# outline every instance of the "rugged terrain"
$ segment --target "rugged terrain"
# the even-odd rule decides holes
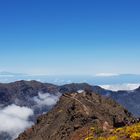
[[[61,96],[62,94],[63,96],[61,97],[66,98],[64,95],[68,95],[72,93],[76,93],[79,94],[82,92],[94,93],[105,96],[107,98],[111,98],[115,100],[117,102],[122,105],[130,112],[135,116],[140,116],[140,101],[139,103],[140,95],[140,88],[137,89],[132,91],[119,91],[115,92],[108,90],[106,90],[98,86],[92,86],[86,83],[75,83],[59,86],[52,84],[47,83],[43,83],[36,81],[22,81],[24,80],[5,84],[0,83],[0,109],[1,113],[0,117],[4,117],[1,115],[6,115],[7,117],[7,114],[3,114],[5,109],[6,108],[13,105],[13,104],[18,106],[15,107],[26,107],[34,112],[34,114],[27,119],[30,119],[26,121],[29,121],[36,122],[38,116],[51,110],[53,106],[54,106]],[[3,131],[4,126],[2,126],[0,132],[0,139],[4,140],[2,139],[10,140],[12,139],[10,135],[9,136],[9,131],[7,134],[7,128]],[[15,130],[13,129],[9,129],[11,134],[11,130]],[[98,108],[101,106],[97,106]]]
[[[18,81],[16,82],[6,84],[2,84],[1,82],[0,87],[0,103],[5,105],[13,103],[16,103],[16,102],[18,98],[19,102],[18,101],[17,104],[19,103],[21,105],[25,105],[25,100],[27,103],[30,98],[38,95],[38,91],[39,92],[47,93],[45,92],[53,93],[57,93],[58,89],[56,88],[58,87],[52,84],[43,83],[35,81]]]
[[[108,96],[112,98],[116,101],[122,105],[128,110],[132,113],[137,116],[140,116],[140,101],[139,103],[140,95],[140,88],[137,89],[132,91],[119,91],[115,92],[108,90],[106,90],[98,86],[92,86],[88,84],[84,83],[78,84],[73,84],[75,83],[59,86],[47,83],[43,83],[35,81],[19,81],[15,82],[6,84],[0,84],[0,105],[3,106],[9,105],[14,103],[15,104],[22,106],[30,106],[34,105],[34,102],[30,100],[33,97],[37,96],[39,92],[44,93],[49,93],[54,94],[63,93],[61,94],[67,93],[76,92],[79,90],[85,90],[89,91],[106,96]]]
[[[87,137],[90,130],[90,128],[95,127],[98,132],[103,131],[110,130],[114,128],[125,126],[127,122],[131,122],[134,119],[128,111],[118,104],[112,100],[106,97],[96,94],[92,92],[83,92],[79,94],[77,93],[72,93],[62,95],[62,96],[56,106],[48,113],[39,117],[36,125],[26,131],[17,138],[17,140],[83,140]]]

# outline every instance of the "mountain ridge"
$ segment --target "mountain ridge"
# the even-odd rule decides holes
[[[45,139],[52,140],[83,140],[85,139],[87,135],[86,135],[90,127],[99,127],[103,132],[104,130],[102,129],[110,129],[116,127],[125,126],[125,120],[130,121],[134,119],[131,114],[128,111],[118,104],[111,99],[102,96],[94,93],[84,91],[83,93],[77,94],[79,93],[74,93],[64,94],[62,95],[59,101],[52,110],[48,112],[48,113],[41,116],[37,119],[37,124],[35,125],[31,128],[27,130],[16,139],[17,140],[40,140],[38,139],[47,140]],[[109,125],[105,127],[103,124],[107,124]],[[78,136],[80,132],[81,136]],[[82,132],[85,131],[85,134]]]
[[[14,99],[18,99],[20,101],[18,105],[22,106],[27,104],[25,104],[26,101],[28,105],[29,104],[31,103],[27,100],[32,97],[37,96],[39,92],[44,93],[48,93],[55,94],[59,93],[59,92],[63,94],[68,92],[68,93],[72,92],[76,92],[79,90],[84,90],[91,91],[95,93],[102,94],[100,95],[108,96],[112,98],[119,103],[124,106],[131,112],[135,114],[136,116],[140,115],[140,112],[137,110],[140,110],[140,104],[138,100],[138,99],[140,95],[140,87],[134,90],[130,91],[124,91],[126,90],[118,91],[113,91],[104,89],[99,86],[93,86],[89,84],[85,83],[76,83],[68,84],[60,86],[48,83],[44,83],[33,80],[31,81],[20,80],[22,81],[11,82],[13,83],[9,83],[3,84],[5,83],[0,83],[0,100],[1,104],[6,105],[4,106],[9,105],[13,103],[17,104]],[[136,105],[138,107],[135,109]],[[137,105],[134,104],[137,103]]]
[[[29,108],[34,111],[34,115],[29,118],[31,121],[36,122],[37,117],[45,112],[46,112],[50,111],[59,99],[62,96],[68,94],[75,93],[79,94],[82,92],[92,93],[101,95],[106,97],[107,98],[111,98],[115,100],[117,102],[122,105],[130,112],[134,115],[139,117],[140,115],[140,105],[139,101],[140,91],[138,87],[136,90],[130,91],[121,91],[115,92],[108,90],[106,90],[98,86],[93,86],[86,83],[75,83],[63,85],[60,86],[48,83],[44,83],[33,80],[31,81],[20,80],[22,81],[18,81],[4,84],[5,83],[0,83],[0,102],[1,110],[10,106],[13,104],[17,106],[18,108],[21,107],[25,107]],[[7,137],[9,136],[4,133],[1,135],[0,133],[0,138],[2,139],[3,137],[9,138]],[[11,140],[10,138],[7,140]]]

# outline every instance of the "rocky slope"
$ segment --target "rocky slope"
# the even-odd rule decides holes
[[[57,93],[58,89],[56,85],[44,83],[39,82],[35,81],[19,81],[15,82],[6,84],[2,84],[1,82],[0,87],[0,104],[4,104],[5,105],[15,103],[16,98],[17,99],[19,100],[21,105],[25,105],[23,104],[29,100],[27,99],[31,99],[30,98],[38,95],[38,91],[39,92],[47,93],[45,92],[53,93]]]
[[[140,117],[140,88],[137,89],[132,91],[124,91],[112,92],[112,94],[110,94],[110,97],[116,101],[120,104],[124,106],[126,108],[133,114],[138,117]]]
[[[115,127],[119,127],[123,126],[128,122],[129,122],[134,119],[128,111],[109,98],[96,94],[92,92],[83,92],[79,94],[74,92],[75,93],[63,94],[56,106],[48,113],[39,117],[36,125],[26,131],[17,138],[17,140],[83,140],[86,138],[91,127],[93,127],[101,131],[111,130]]]

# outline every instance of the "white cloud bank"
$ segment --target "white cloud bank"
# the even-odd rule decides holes
[[[26,107],[21,107],[13,104],[13,105],[8,106],[0,110],[0,133],[5,132],[7,132],[12,138],[13,139],[14,139],[22,132],[27,128],[31,127],[32,124],[33,126],[33,123],[32,122],[28,120],[30,116],[32,116],[34,114],[32,109],[30,109]]]
[[[129,84],[122,84],[108,85],[100,85],[102,88],[114,91],[123,90],[133,90],[139,87],[140,85],[140,83],[133,84],[127,83]]]
[[[60,95],[58,92],[58,95],[54,95],[49,93],[38,93],[38,96],[34,97],[34,101],[40,106],[45,106],[43,105],[51,106],[55,105],[59,99]]]
[[[115,73],[98,73],[100,74],[96,74],[95,76],[100,77],[108,77],[115,76],[119,76],[119,74]]]
[[[34,115],[34,110],[27,107],[21,107],[14,104],[7,106],[3,108],[0,108],[0,134],[5,133],[7,133],[12,139],[13,140],[21,133],[28,128],[29,128],[34,124],[33,122],[29,120],[29,117]],[[59,99],[61,95],[59,92],[57,95],[56,95],[48,93],[38,93],[38,96],[34,97],[33,99],[36,103],[37,107],[41,107],[42,108],[44,106],[52,106],[56,104]]]

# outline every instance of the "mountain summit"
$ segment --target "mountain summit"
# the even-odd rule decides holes
[[[93,127],[101,131],[104,131],[112,129],[116,127],[124,126],[126,124],[125,123],[129,122],[134,119],[128,111],[118,104],[112,100],[106,97],[96,94],[92,92],[87,92],[83,91],[82,93],[76,93],[76,92],[68,94],[63,94],[56,106],[48,113],[39,117],[36,125],[26,131],[17,138],[17,140],[71,140],[82,140],[86,138],[88,134],[90,128]]]

